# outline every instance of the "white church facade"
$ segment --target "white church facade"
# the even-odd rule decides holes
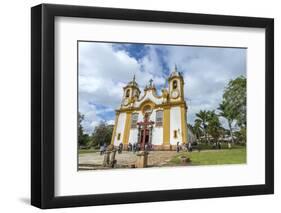
[[[117,146],[121,143],[123,143],[123,147],[126,149],[129,143],[133,145],[134,144],[151,145],[154,150],[174,150],[177,144],[183,144],[187,143],[187,110],[188,108],[184,96],[184,80],[182,74],[175,69],[170,75],[168,79],[168,88],[162,88],[161,95],[157,95],[157,91],[155,86],[151,80],[144,90],[143,96],[135,79],[135,78],[124,87],[123,96],[120,108],[116,110],[115,124],[114,126],[111,143]]]

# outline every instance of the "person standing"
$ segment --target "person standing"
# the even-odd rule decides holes
[[[192,152],[192,145],[190,141],[188,144],[188,151],[191,152]]]
[[[133,143],[132,150],[134,154],[136,151],[136,143]]]
[[[103,144],[101,145],[100,146],[100,155],[102,155],[104,153],[105,149],[105,145]]]
[[[180,150],[179,142],[177,142],[176,149],[177,152],[181,151]]]
[[[123,144],[121,142],[118,147],[118,154],[121,154],[123,149]]]

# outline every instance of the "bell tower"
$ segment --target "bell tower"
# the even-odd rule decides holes
[[[178,72],[176,64],[173,71],[170,75],[168,79],[169,89],[169,94],[171,103],[172,102],[184,101],[184,82],[183,77],[181,72]]]
[[[138,100],[139,96],[141,92],[136,81],[135,80],[135,76],[134,74],[133,80],[128,83],[124,88],[123,86],[123,93],[122,104],[120,104],[124,107],[127,107],[131,105],[131,103],[136,102],[134,101]]]

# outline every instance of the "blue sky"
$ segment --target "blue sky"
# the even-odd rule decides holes
[[[161,88],[165,86],[167,77],[173,69],[176,64],[179,71],[183,73],[185,84],[185,96],[188,106],[188,122],[193,124],[195,118],[195,114],[200,110],[211,110],[216,109],[221,101],[224,88],[230,80],[242,75],[246,76],[246,49],[238,48],[230,48],[187,46],[162,45],[129,44],[123,43],[80,42],[79,43],[79,111],[86,117],[82,124],[87,133],[91,133],[96,125],[102,121],[113,124],[115,117],[115,110],[120,106],[123,88],[135,75],[141,90],[147,85],[150,79],[153,79],[159,93]]]

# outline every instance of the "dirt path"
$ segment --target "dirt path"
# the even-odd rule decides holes
[[[79,154],[79,169],[94,169],[99,166],[103,164],[104,155],[100,155],[99,153],[87,153],[83,154]],[[148,166],[162,166],[166,164],[173,156],[177,154],[175,151],[152,151],[150,152],[149,153],[148,162]],[[136,162],[136,158],[137,158],[135,153],[125,151],[120,154],[116,153],[116,155],[117,165],[121,167],[128,167]]]

